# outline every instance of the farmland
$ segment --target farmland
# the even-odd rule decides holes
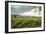
[[[41,25],[41,17],[31,17],[27,18],[29,17],[24,18],[20,18],[22,17],[18,18],[14,17],[14,19],[12,16],[11,21],[11,28],[31,28],[40,27]]]

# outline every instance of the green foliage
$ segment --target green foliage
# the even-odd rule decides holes
[[[11,28],[28,28],[39,27],[41,26],[41,17],[31,17],[29,18],[11,18]]]

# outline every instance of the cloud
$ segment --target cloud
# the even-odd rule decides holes
[[[32,6],[27,6],[15,5],[11,5],[11,14],[18,14],[30,11],[32,10]]]

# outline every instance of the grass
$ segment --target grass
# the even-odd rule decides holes
[[[27,18],[29,17],[23,18],[17,18],[13,17],[15,18],[11,18],[11,28],[30,28],[37,27],[41,27],[41,17],[33,17]]]

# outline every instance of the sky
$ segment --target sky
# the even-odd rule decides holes
[[[28,12],[32,10],[32,6],[27,6],[15,5],[11,5],[11,14],[20,14],[26,12]]]
[[[37,9],[32,9],[33,6],[29,6],[19,5],[11,5],[11,14],[24,16],[38,16],[39,11],[37,7]],[[43,15],[42,14],[42,12],[40,12],[39,16]],[[36,11],[36,12],[33,11],[37,10]]]

